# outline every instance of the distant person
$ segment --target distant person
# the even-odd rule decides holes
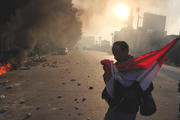
[[[120,83],[118,80],[114,80],[114,84],[110,84],[114,86],[111,86],[109,87],[113,88],[113,99],[108,93],[106,88],[105,87],[102,94],[102,98],[105,99],[109,106],[108,110],[105,116],[104,120],[136,120],[136,116],[139,109],[140,101],[140,97],[139,92],[142,91],[138,83],[134,80],[129,81],[123,80]],[[116,61],[118,61],[114,64],[116,65],[120,63],[128,61],[128,60],[133,58],[133,57],[129,55],[129,48],[128,44],[124,41],[118,41],[114,43],[112,48],[112,52]],[[153,89],[153,84],[151,83],[147,90],[142,94],[147,95],[151,94],[151,93]],[[105,82],[106,80],[111,78],[107,75],[110,74],[111,74],[109,70],[109,73],[105,65],[103,67],[104,69],[107,73],[103,75]],[[122,74],[126,74],[126,72],[121,71],[120,73]]]

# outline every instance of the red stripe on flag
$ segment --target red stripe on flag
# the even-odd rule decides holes
[[[179,39],[180,38],[178,38],[174,40],[170,43],[161,49],[148,53],[137,58],[128,60],[128,61],[120,63],[116,65],[119,71],[130,71],[144,69],[148,69],[154,62],[158,60],[159,61],[159,65],[162,65],[165,59],[166,58],[169,51],[176,43]]]

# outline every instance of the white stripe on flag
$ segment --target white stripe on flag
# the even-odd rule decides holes
[[[143,91],[144,91],[148,88],[152,81],[156,76],[160,68],[160,66],[157,61],[150,67],[150,68],[144,71],[144,73],[136,80],[140,82],[140,85]]]
[[[113,65],[112,60],[110,66],[111,64],[111,70],[112,76],[106,83],[106,89],[108,93],[111,97],[113,97],[114,89],[114,74]]]

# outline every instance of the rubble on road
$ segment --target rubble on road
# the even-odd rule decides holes
[[[93,90],[94,89],[91,85],[89,88],[89,90]]]
[[[59,108],[59,110],[65,110],[63,108]]]
[[[90,120],[90,117],[89,117],[85,120]]]
[[[31,67],[39,65],[42,63],[46,62],[47,61],[46,58],[42,57],[40,58],[34,57],[30,57],[26,59],[23,66],[19,69],[22,70],[29,70]]]
[[[8,90],[13,88],[13,85],[10,85],[5,88]]]
[[[6,98],[6,96],[4,95],[0,95],[0,100],[2,100]]]
[[[40,109],[39,105],[37,108],[36,106],[36,110],[40,110]]]
[[[77,81],[74,79],[69,80],[72,82]]]
[[[24,104],[25,102],[25,100],[21,100],[20,103],[20,104]]]
[[[85,102],[86,100],[86,98],[84,98],[83,97],[82,102]]]
[[[78,116],[84,115],[81,113],[77,113]]]
[[[55,61],[51,63],[46,63],[42,64],[42,67],[46,67],[57,68],[58,66],[57,65],[57,61]]]
[[[1,87],[2,86],[6,86],[9,82],[8,80],[6,81],[0,82]]]
[[[0,114],[2,114],[8,111],[9,110],[5,108],[1,108],[0,110]]]
[[[61,96],[56,97],[59,99],[60,99],[63,97]]]
[[[32,113],[27,113],[25,118],[23,119],[26,120],[32,117]]]
[[[30,67],[24,66],[23,66],[18,69],[22,70],[30,70]]]
[[[79,110],[79,108],[78,107],[74,107],[75,110]]]
[[[65,81],[64,83],[63,81],[62,85],[66,85]]]

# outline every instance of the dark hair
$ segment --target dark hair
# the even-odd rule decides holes
[[[120,52],[122,51],[125,52],[129,52],[129,48],[128,44],[124,41],[117,41],[113,43],[112,51],[114,55],[116,55]]]

